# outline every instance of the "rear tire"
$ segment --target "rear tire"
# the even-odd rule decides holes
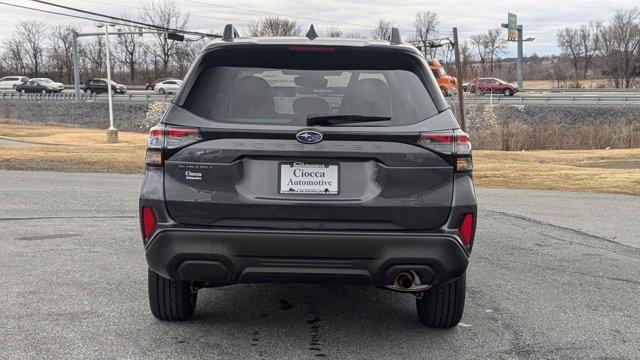
[[[152,314],[158,319],[166,321],[183,321],[189,319],[194,312],[197,301],[197,290],[191,282],[185,281],[168,279],[163,277],[149,269],[148,272],[148,289],[149,301]]]
[[[416,306],[419,319],[423,325],[432,328],[450,328],[456,326],[461,320],[464,310],[466,286],[466,274],[459,278],[444,284],[439,284],[424,292],[421,299],[416,299]]]
[[[159,94],[164,95],[166,92],[164,88],[160,88],[159,90]]]

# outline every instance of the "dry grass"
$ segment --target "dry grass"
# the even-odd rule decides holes
[[[119,144],[107,144],[106,139],[106,131],[71,127],[6,124],[0,123],[0,136],[4,136],[31,142],[30,146],[8,146],[0,147],[0,168],[7,169],[100,172],[140,173],[144,171],[144,157],[146,141],[146,134],[119,132]]]
[[[514,151],[527,150],[571,150],[615,148],[619,149],[630,148],[640,148],[640,121],[626,121],[620,118],[618,121],[594,123],[565,124],[555,121],[551,121],[535,124],[526,124],[515,122],[492,127],[486,127],[469,131],[476,149]]]
[[[617,150],[562,150],[522,152],[487,151],[474,151],[475,168],[474,179],[477,186],[536,189],[564,190],[629,194],[640,195],[640,149],[621,149]]]
[[[558,88],[558,85],[556,81],[548,80],[526,80],[523,84],[525,89],[549,89]],[[580,82],[583,88],[597,89],[598,88],[612,88],[611,79],[588,79],[586,80],[581,80]],[[573,84],[572,80],[566,80],[568,81],[563,81],[561,85],[566,88]]]
[[[474,152],[475,168],[474,178],[477,186],[584,191],[633,194],[640,195],[640,149],[621,149],[617,150],[567,150],[512,152],[480,150]],[[145,134],[121,132],[119,144],[107,144],[105,130],[98,130],[53,126],[0,124],[0,135],[39,143],[26,146],[0,146],[0,168],[7,169],[102,172],[139,173],[145,171],[143,162],[146,138]]]

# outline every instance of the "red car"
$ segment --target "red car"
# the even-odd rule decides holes
[[[508,83],[502,80],[495,78],[477,78],[479,79],[472,80],[469,84],[469,91],[472,93],[478,93],[481,95],[493,93],[494,94],[503,94],[506,96],[512,96],[520,90],[517,84]]]

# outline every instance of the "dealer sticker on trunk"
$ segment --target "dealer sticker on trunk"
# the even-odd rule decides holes
[[[312,164],[299,162],[293,163],[280,163],[279,175],[280,179],[279,183],[279,193],[284,194],[319,194],[334,195],[339,193],[339,165],[335,164]]]

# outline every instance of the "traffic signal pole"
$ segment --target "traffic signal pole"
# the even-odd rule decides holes
[[[523,90],[523,29],[522,25],[517,25],[517,51],[516,76],[518,87]]]

